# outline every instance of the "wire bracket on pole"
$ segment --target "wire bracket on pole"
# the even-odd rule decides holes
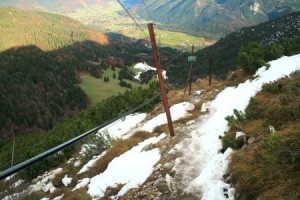
[[[148,26],[149,34],[153,52],[154,59],[156,64],[156,68],[159,81],[160,88],[161,90],[161,94],[163,101],[164,106],[167,118],[170,135],[171,137],[175,136],[173,127],[171,115],[170,111],[167,97],[163,79],[161,65],[159,56],[156,43],[153,25],[153,23],[149,23]]]

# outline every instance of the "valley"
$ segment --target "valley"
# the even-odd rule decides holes
[[[0,7],[0,176],[8,168],[63,144],[70,143],[49,156],[0,181],[0,199],[101,199],[195,200],[229,199],[233,200],[278,198],[288,200],[299,199],[299,118],[300,22],[299,1],[277,1],[273,0],[237,1],[184,0],[172,1],[150,0],[139,1],[133,0],[111,1],[106,0],[2,0]],[[176,137],[170,137],[155,70],[149,66],[155,66],[148,37],[147,24],[154,21],[156,37]],[[191,76],[193,93],[189,96],[186,92],[188,73],[192,65]],[[192,45],[195,46],[195,63],[188,62]],[[121,5],[122,2],[134,19],[130,18]],[[210,72],[212,76],[212,85],[208,84]]]

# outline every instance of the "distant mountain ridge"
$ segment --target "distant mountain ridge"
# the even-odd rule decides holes
[[[88,5],[95,4],[104,4],[110,1],[108,0],[1,0],[0,2],[0,6],[8,6],[8,5],[17,7],[22,9],[37,10],[45,11],[60,12],[69,12],[75,9],[84,7]]]
[[[280,17],[296,11],[300,10],[300,1],[296,0],[291,0],[287,1],[281,0],[176,0],[178,1],[170,0],[145,0],[145,3],[154,19],[156,21],[174,29],[199,35],[203,35],[209,37],[221,37],[233,31],[235,31],[243,27],[259,24],[259,23]],[[136,15],[146,19],[150,19],[148,12],[142,2],[137,3],[136,1],[128,0],[123,0]]]
[[[163,27],[168,29],[217,39],[241,28],[247,26],[255,25],[300,10],[300,0],[235,0],[142,0],[120,0],[130,11],[137,18],[152,20],[143,2],[144,1],[155,21]],[[105,5],[113,1],[105,0],[1,0],[0,6],[11,5],[24,9],[37,10],[66,14],[74,12],[77,9],[83,9],[89,6],[98,5]],[[124,15],[127,15],[124,10]]]

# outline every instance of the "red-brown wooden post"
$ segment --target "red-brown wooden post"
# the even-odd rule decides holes
[[[171,115],[167,98],[166,91],[164,85],[160,60],[156,44],[155,36],[154,32],[153,23],[149,23],[148,26],[149,34],[152,48],[153,52],[154,59],[156,64],[156,68],[159,81],[160,88],[164,106],[167,118],[170,135],[172,137],[175,135],[174,132]]]

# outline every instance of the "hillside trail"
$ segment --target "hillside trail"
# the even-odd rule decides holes
[[[208,85],[207,80],[199,80],[193,84],[193,91],[190,97],[188,93],[184,94],[184,89],[171,92],[168,95],[171,104],[184,101],[189,102],[195,105],[195,109],[191,112],[191,116],[187,118],[174,123],[175,135],[173,138],[169,137],[158,144],[158,146],[161,152],[161,158],[154,168],[152,175],[138,188],[131,190],[119,199],[126,200],[134,199],[157,200],[189,200],[200,199],[199,192],[190,192],[186,190],[194,179],[196,179],[199,174],[199,166],[201,166],[201,161],[193,159],[193,154],[197,154],[201,150],[200,146],[195,145],[190,149],[193,139],[192,135],[197,129],[198,123],[202,116],[207,112],[204,107],[206,103],[214,99],[217,94],[222,90],[223,86],[217,81],[210,87],[204,85],[204,83]]]

